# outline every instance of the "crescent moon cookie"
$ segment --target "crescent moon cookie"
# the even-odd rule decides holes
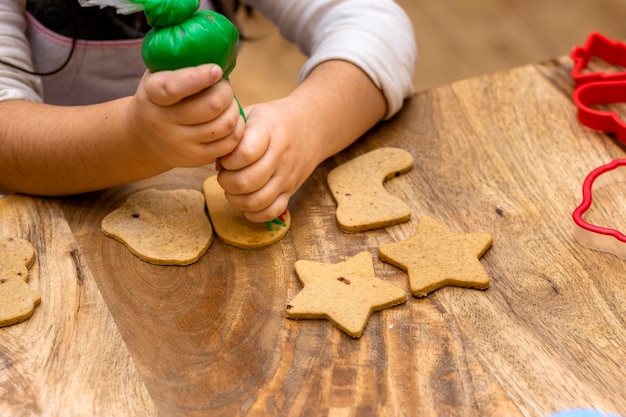
[[[333,197],[337,204],[336,216],[340,229],[348,233],[352,233],[390,226],[405,222],[410,219],[411,211],[409,206],[402,200],[390,194],[384,187],[384,182],[410,170],[413,165],[413,156],[408,152],[398,148],[387,147],[378,149],[355,158],[335,168],[328,174],[327,181]]]
[[[134,255],[147,262],[160,265],[188,265],[194,263],[207,251],[213,240],[213,230],[205,212],[204,197],[201,192],[194,190],[167,190],[147,189],[131,195],[124,204],[104,217],[101,224],[102,233],[123,243]]]
[[[21,238],[4,236],[0,238],[0,327],[15,324],[30,318],[41,301],[39,292],[30,288],[28,284],[29,277],[28,270],[33,265],[35,258],[35,250],[31,243]]]
[[[242,212],[232,207],[225,197],[224,191],[217,181],[217,176],[211,176],[205,180],[203,187],[209,215],[216,235],[226,244],[243,249],[251,249],[264,247],[273,244],[283,238],[290,228],[291,222],[290,212],[286,211],[281,217],[271,222],[263,223],[255,223],[246,219]]]

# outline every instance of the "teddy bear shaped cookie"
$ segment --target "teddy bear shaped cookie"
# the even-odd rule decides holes
[[[0,238],[0,327],[19,323],[31,317],[36,307],[40,304],[41,298],[39,292],[30,288],[28,284],[29,270],[35,260],[35,249],[29,241],[15,237],[5,236]]]

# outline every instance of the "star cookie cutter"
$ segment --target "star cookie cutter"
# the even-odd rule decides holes
[[[626,260],[626,235],[615,229],[595,225],[588,222],[583,217],[592,204],[593,198],[593,187],[600,187],[611,183],[614,181],[607,181],[608,177],[603,175],[622,167],[626,168],[626,159],[617,159],[607,164],[600,166],[589,173],[584,181],[582,189],[582,201],[579,206],[575,209],[572,215],[574,221],[577,226],[574,233],[574,238],[582,245],[592,249],[604,252],[611,253],[620,258]]]
[[[573,100],[578,110],[578,118],[581,124],[596,130],[614,133],[619,141],[626,144],[626,124],[616,111],[596,110],[593,106],[626,102],[626,71],[619,71],[608,73],[600,71],[595,72],[587,71],[590,60],[594,57],[600,58],[607,63],[616,67],[626,67],[626,44],[612,40],[597,32],[593,32],[588,37],[584,46],[574,48],[570,55],[574,63],[571,71],[571,75],[575,83],[575,88],[573,94]]]

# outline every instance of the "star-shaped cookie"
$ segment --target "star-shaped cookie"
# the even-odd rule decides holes
[[[406,302],[406,295],[404,290],[390,283],[376,277],[373,265],[372,256],[369,252],[362,252],[344,261],[336,264],[328,264],[305,260],[296,260],[295,269],[297,274],[304,287],[287,305],[286,314],[288,318],[297,319],[327,319],[344,332],[354,338],[360,338],[371,314],[377,311]]]
[[[379,247],[379,255],[380,259],[408,272],[410,291],[414,296],[419,297],[425,296],[431,292],[448,285],[479,289],[488,289],[490,279],[478,259],[492,246],[493,236],[489,233],[458,233],[450,231],[431,217],[425,216],[419,220],[417,229],[414,235],[406,241],[386,244]]]

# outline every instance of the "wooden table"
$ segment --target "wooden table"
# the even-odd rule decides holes
[[[188,267],[156,266],[137,260],[124,246],[100,233],[100,220],[137,190],[153,187],[199,189],[213,168],[176,170],[138,184],[69,198],[13,197],[0,201],[0,232],[29,239],[37,248],[38,260],[31,272],[31,285],[42,293],[42,303],[27,322],[0,329],[0,416],[260,416],[543,416],[561,409],[591,407],[626,415],[626,260],[580,246],[573,238],[572,210],[579,204],[582,182],[589,170],[626,155],[613,137],[580,126],[572,100],[571,62],[564,58],[469,80],[416,94],[396,118],[377,127],[349,149],[322,164],[291,201],[292,229],[278,244],[259,250],[240,250],[216,240],[200,261]],[[377,259],[379,245],[409,238],[422,215],[430,215],[455,232],[493,232],[494,244],[480,261],[491,278],[491,287],[485,291],[446,287],[420,299],[409,296],[405,304],[373,314],[361,339],[352,339],[325,321],[295,321],[284,318],[285,305],[301,288],[292,266],[298,258],[334,264],[366,249],[373,254],[376,275],[408,290],[407,274]],[[413,170],[386,183],[387,190],[410,203],[413,218],[403,225],[357,234],[342,233],[335,224],[335,205],[324,179],[336,165],[383,145],[408,149],[416,159]],[[623,219],[625,187],[617,182],[593,215],[611,222]]]

